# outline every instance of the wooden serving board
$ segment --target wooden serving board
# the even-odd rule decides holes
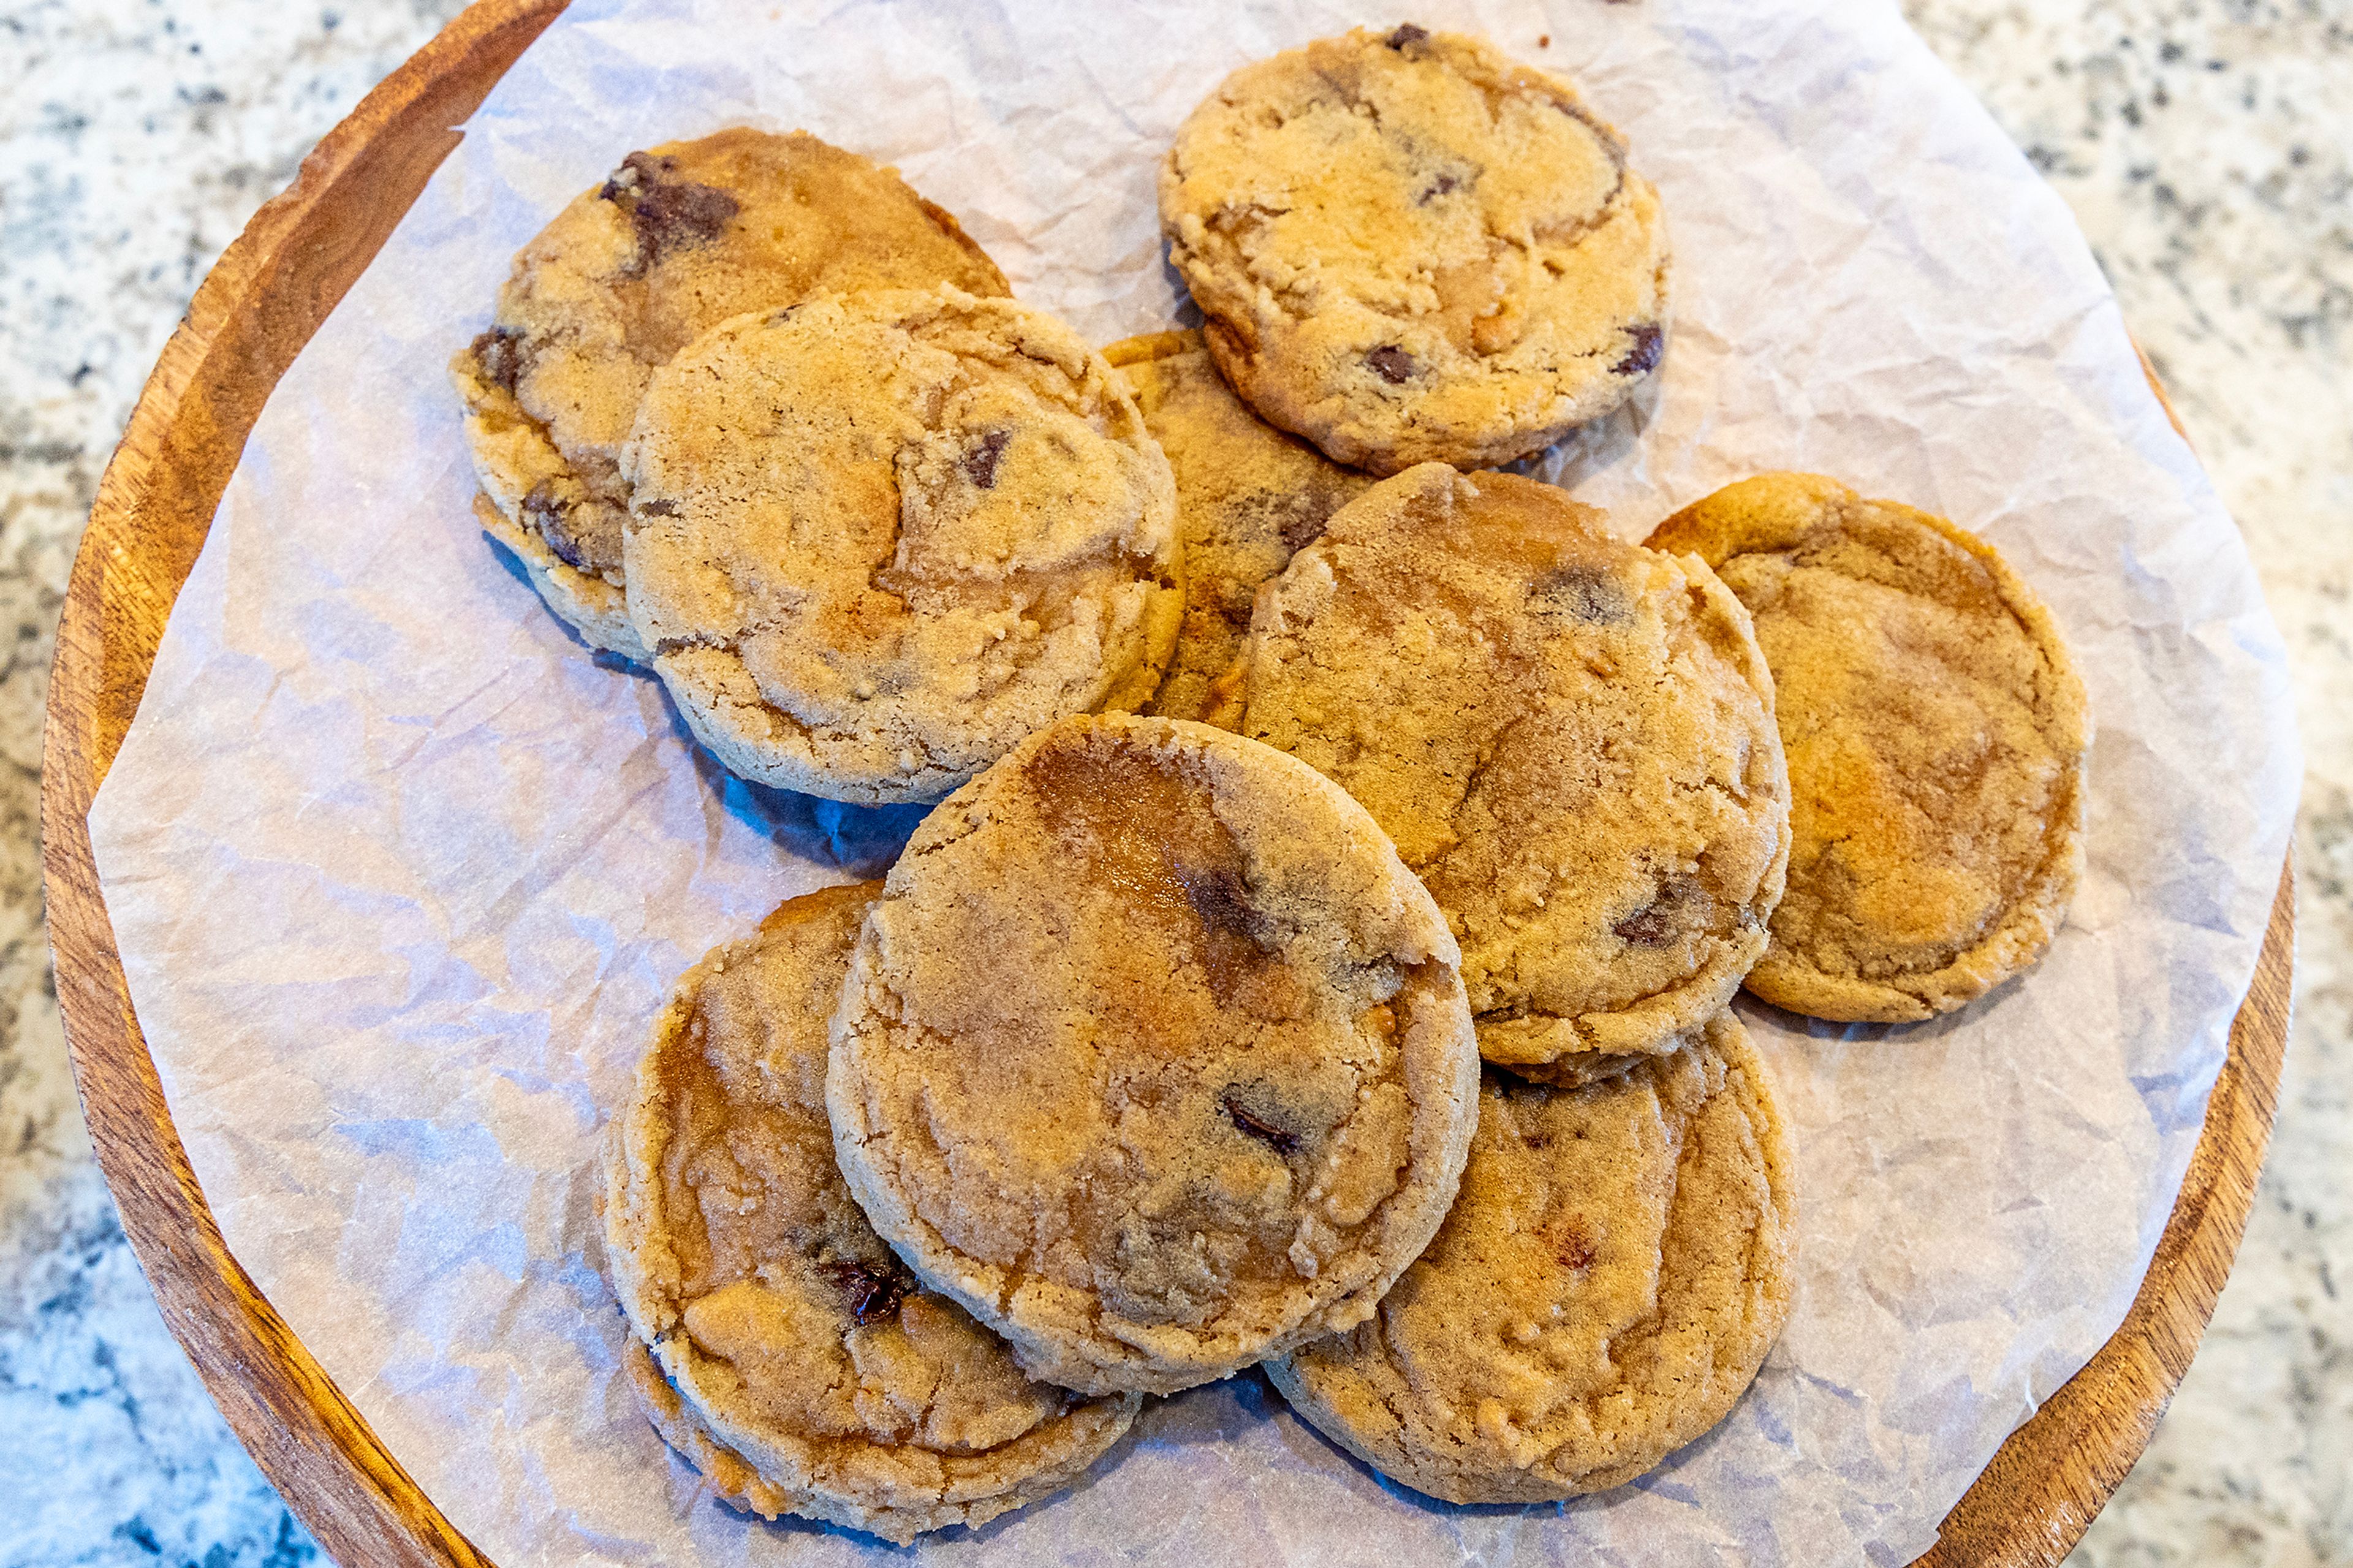
[[[384,243],[491,85],[562,8],[563,0],[480,0],[364,100],[304,161],[295,184],[264,206],[210,272],[151,377],[100,486],[63,607],[45,731],[42,805],[46,893],[58,990],[78,1083],[100,1164],[164,1315],[234,1430],[296,1514],[345,1568],[488,1568],[487,1561],[423,1494],[228,1253],[185,1155],[132,1007],[92,858],[86,815],[138,707],[168,616],[262,405],[290,362]],[[2183,1187],[2137,1302],[2112,1341],[2009,1440],[1952,1514],[1925,1564],[2044,1565],[2063,1559],[2146,1446],[2208,1322],[2243,1230],[2272,1121],[2289,1016],[2293,942],[2293,876],[2284,868],[2266,941]]]

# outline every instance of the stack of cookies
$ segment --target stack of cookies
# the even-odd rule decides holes
[[[1160,175],[1163,227],[1206,325],[1094,349],[1025,304],[953,218],[867,162],[810,138],[736,131],[631,155],[519,255],[493,325],[456,360],[488,530],[590,645],[653,669],[710,754],[747,778],[848,802],[936,802],[885,880],[797,898],[686,973],[615,1117],[607,1174],[608,1268],[630,1329],[626,1369],[662,1436],[740,1507],[823,1519],[893,1539],[986,1520],[1070,1485],[1160,1395],[1261,1366],[1302,1417],[1386,1475],[1451,1502],[1548,1501],[1621,1485],[1722,1420],[1754,1378],[1789,1310],[1794,1207],[1789,1134],[1733,994],[1841,1021],[1922,1019],[1966,1004],[2034,963],[2062,923],[2083,864],[2084,698],[2048,611],[1988,545],[1947,521],[1810,475],[1763,475],[1687,507],[1638,546],[1557,489],[1496,470],[1634,396],[1667,350],[1669,254],[1658,195],[1575,89],[1475,40],[1406,26],[1325,40],[1236,71],[1180,130]]]
[[[760,783],[863,803],[936,800],[1058,717],[1143,702],[1156,688],[1183,617],[1171,476],[1123,383],[1071,328],[1008,297],[1001,274],[953,219],[885,171],[807,136],[736,131],[630,155],[608,182],[574,200],[517,258],[492,326],[455,360],[488,531],[520,559],[545,602],[592,646],[653,668],[697,739],[729,769]]]

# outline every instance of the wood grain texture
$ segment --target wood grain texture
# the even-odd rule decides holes
[[[63,606],[44,742],[44,876],[60,1006],[97,1154],[164,1317],[242,1443],[329,1553],[348,1568],[488,1564],[426,1498],[227,1253],[179,1142],[130,1000],[91,857],[86,814],[137,708],[172,605],[193,565],[248,431],[279,376],[371,258],[458,137],[452,132],[564,0],[480,0],[371,95],[306,160],[295,184],[260,211],[205,281],[147,385],[101,485]],[[2061,1560],[2142,1450],[2196,1349],[2243,1230],[2271,1123],[2287,1026],[2293,942],[2293,881],[2284,874],[2263,956],[2182,1192],[2130,1316],[2100,1353],[2013,1436],[1951,1515],[1926,1564],[2027,1568]]]
[[[1937,1546],[1918,1561],[1922,1568],[1962,1568],[1979,1564],[2041,1568],[2064,1558],[2147,1447],[2197,1349],[2237,1250],[2253,1202],[2274,1114],[2290,1014],[2294,943],[2294,877],[2284,870],[2251,991],[2233,1024],[2226,1062],[2211,1094],[2200,1138],[2147,1274],[2123,1324],[2090,1362],[2010,1438],[1945,1521]]]
[[[326,1552],[347,1566],[488,1565],[410,1479],[227,1252],[184,1153],[133,1011],[91,858],[86,814],[139,703],[171,606],[192,567],[248,433],[280,374],[387,237],[491,84],[561,9],[561,0],[482,0],[377,88],[305,159],[294,184],[262,208],[206,278],[159,361],[102,479],[63,605],[44,737],[42,797],[44,881],[58,997],[80,1095],[100,1163],[163,1314],[239,1439]]]

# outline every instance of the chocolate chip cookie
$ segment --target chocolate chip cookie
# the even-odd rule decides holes
[[[1582,1089],[1544,1088],[1490,1069],[1482,1085],[1479,1124],[1457,1203],[1435,1239],[1364,1324],[1268,1364],[1270,1378],[1300,1415],[1349,1451],[1415,1489],[1457,1503],[1541,1502],[1601,1490],[1630,1481],[1722,1421],[1755,1377],[1789,1313],[1795,1215],[1791,1149],[1765,1068],[1728,1010],[1696,1031],[1682,1048]]]
[[[879,1231],[923,1279],[1010,1340],[1030,1374],[1086,1392],[1179,1390],[1360,1321],[1433,1234],[1452,1197],[1475,1115],[1478,1063],[1451,940],[1436,907],[1359,805],[1295,759],[1195,722],[1112,714],[1068,721],[1028,742],[925,818],[867,921],[834,1024],[828,1098],[842,1173]]]
[[[1103,351],[1134,391],[1147,427],[1171,463],[1187,582],[1186,613],[1176,648],[1161,686],[1145,710],[1169,718],[1199,719],[1208,704],[1210,684],[1231,665],[1246,635],[1257,588],[1281,571],[1296,550],[1317,536],[1329,514],[1373,483],[1371,477],[1333,464],[1312,447],[1257,419],[1219,376],[1198,331],[1170,331],[1125,340]]]
[[[1788,891],[1772,921],[1770,946],[1746,982],[1752,993],[1781,1007],[1836,1021],[1918,1021],[1958,1007],[2037,961],[2062,925],[2084,867],[2085,769],[2091,726],[2083,687],[2052,614],[1989,544],[1943,519],[1893,501],[1867,500],[1832,479],[1784,472],[1736,482],[1666,520],[1649,542],[1704,556],[1750,611],[1778,694],[1778,721],[1796,802]]]
[[[771,1518],[788,1511],[908,1542],[917,1531],[982,1521],[1063,1488],[1125,1432],[1140,1403],[1135,1397],[1088,1399],[1025,1378],[1007,1347],[953,1302],[920,1289],[864,1220],[836,1170],[823,1099],[828,1024],[860,922],[881,886],[872,883],[793,899],[772,914],[754,937],[717,949],[687,974],[658,1024],[609,1148],[606,1214],[608,1265],[633,1335],[627,1368],[656,1427],[728,1498]]]
[[[1788,855],[1788,787],[1773,719],[1773,686],[1740,604],[1704,564],[1619,542],[1597,513],[1538,481],[1428,464],[1383,482],[1341,510],[1260,596],[1244,658],[1221,681],[1216,721],[1305,760],[1363,803],[1436,898],[1463,951],[1462,970],[1483,1056],[1529,1078],[1588,1078],[1604,1057],[1662,1051],[1726,1005],[1764,948]]]
[[[629,489],[617,462],[650,372],[710,327],[742,311],[779,307],[828,291],[954,284],[976,295],[1006,294],[1004,277],[950,215],[912,192],[892,171],[801,132],[779,136],[740,127],[629,154],[603,184],[577,196],[516,257],[491,328],[451,362],[483,498],[475,510],[486,531],[521,561],[545,602],[594,646],[642,660],[646,654],[625,610],[622,535]]]
[[[1542,448],[1621,404],[1659,364],[1667,342],[1670,252],[1656,191],[1628,166],[1625,143],[1563,80],[1508,59],[1484,41],[1403,25],[1384,36],[1358,29],[1236,70],[1180,129],[1160,174],[1159,205],[1172,259],[1207,318],[1208,345],[1239,394],[1271,423],[1306,437],[1335,459],[1387,475],[1430,459],[1472,468],[1504,463]]]
[[[653,374],[621,468],[634,489],[625,554],[628,610],[656,668],[696,735],[727,767],[757,782],[849,802],[930,801],[948,793],[1033,731],[1068,714],[1141,704],[1155,689],[1183,619],[1173,479],[1124,382],[1071,329],[1040,310],[950,289],[832,297],[723,323]]]

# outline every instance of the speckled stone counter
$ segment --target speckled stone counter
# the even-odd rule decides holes
[[[2298,1009],[2270,1165],[2238,1265],[2202,1350],[2153,1447],[2076,1554],[2099,1568],[2353,1563],[2353,0],[1906,0],[1905,12],[2073,204],[2253,550],[2295,662],[2309,772],[2300,837]],[[0,1563],[295,1564],[317,1552],[233,1441],[158,1319],[91,1160],[66,1063],[39,921],[37,803],[39,727],[54,621],[76,539],[112,441],[189,293],[256,205],[290,181],[301,153],[459,6],[459,0],[360,0],[318,7],[228,0],[29,0],[0,10],[0,627],[7,661],[0,677]]]
[[[67,1062],[40,921],[37,770],[51,640],[72,553],[106,459],[149,371],[202,276],[259,204],[290,182],[301,155],[371,87],[461,8],[461,0],[339,0],[326,7],[237,0],[39,0],[0,5],[0,630],[7,659],[0,682],[0,1564],[149,1564],[287,1568],[319,1555],[231,1436],[157,1314],[90,1152]]]

